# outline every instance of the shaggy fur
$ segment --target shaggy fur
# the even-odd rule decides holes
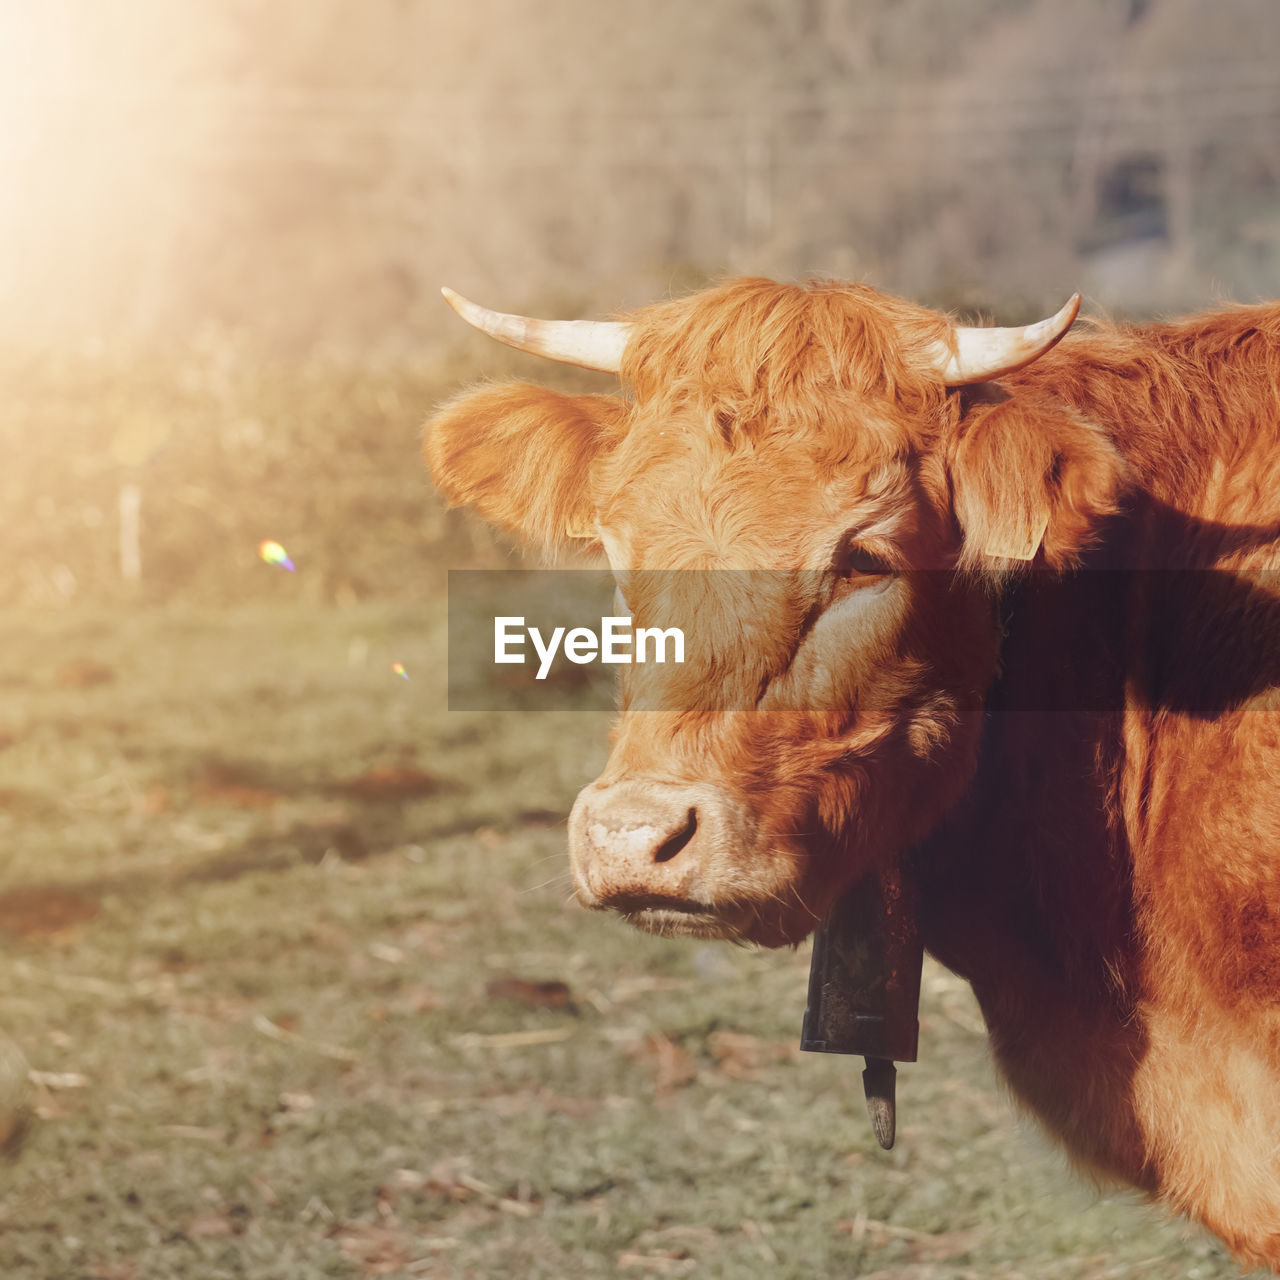
[[[1036,363],[993,384],[950,391],[930,369],[927,353],[951,332],[946,318],[857,285],[786,286],[750,279],[637,312],[621,374],[633,397],[567,397],[525,386],[488,388],[453,401],[432,424],[426,455],[443,492],[532,541],[553,548],[570,529],[595,527],[637,617],[679,614],[693,631],[685,667],[630,667],[624,680],[624,709],[602,785],[637,779],[710,787],[750,820],[738,846],[713,849],[699,864],[698,900],[723,916],[726,933],[775,945],[800,940],[856,876],[894,859],[917,881],[925,945],[975,987],[1000,1067],[1017,1096],[1087,1171],[1133,1183],[1214,1229],[1243,1263],[1280,1267],[1280,795],[1280,605],[1268,572],[1280,566],[1280,305],[1239,308],[1170,325],[1081,327]],[[718,574],[670,575],[685,570],[765,570],[732,591]]]

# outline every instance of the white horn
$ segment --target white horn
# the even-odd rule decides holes
[[[1025,327],[991,328],[955,326],[956,349],[954,353],[940,343],[935,352],[936,366],[946,385],[955,386],[986,381],[1014,371],[1031,363],[1053,347],[1067,332],[1077,317],[1082,297],[1076,292],[1056,315]]]
[[[561,362],[603,372],[618,373],[632,326],[622,322],[552,321],[498,312],[479,306],[446,287],[441,291],[449,305],[464,321],[499,341],[520,350]]]

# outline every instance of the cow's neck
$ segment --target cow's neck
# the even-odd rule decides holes
[[[921,875],[936,917],[927,924],[926,943],[947,963],[980,984],[986,970],[1003,981],[1011,955],[1073,981],[1102,980],[1130,934],[1126,910],[1115,905],[1108,915],[1102,904],[1127,904],[1129,852],[1123,823],[1114,819],[1124,771],[1123,731],[1126,684],[1124,595],[1131,585],[1127,574],[1103,571],[1062,578],[1036,575],[1022,584],[1007,603],[1000,674],[990,694],[977,772],[964,797],[920,850]],[[989,932],[967,926],[986,917],[1003,927]]]
[[[976,776],[959,804],[916,853],[923,943],[942,962],[970,981],[983,1010],[997,1058],[1015,1091],[1100,1170],[1142,1181],[1141,1142],[1121,1113],[1106,1123],[1090,1108],[1089,1072],[1123,1073],[1137,1060],[1130,1017],[1136,988],[1129,844],[1121,813],[1126,764],[1124,741],[1124,614],[1113,594],[1124,589],[1122,576],[1105,573],[1066,579],[1035,578],[1024,584],[1009,603],[1001,676],[992,692]]]

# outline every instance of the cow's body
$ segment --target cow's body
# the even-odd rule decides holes
[[[499,388],[458,401],[439,418],[429,448],[437,479],[450,496],[547,542],[587,510],[643,614],[651,569],[820,566],[835,585],[820,604],[778,600],[767,640],[740,655],[760,689],[807,678],[850,689],[847,712],[623,714],[609,768],[580,798],[571,830],[579,896],[656,930],[795,942],[860,871],[896,858],[917,881],[925,946],[974,985],[1000,1066],[1015,1094],[1087,1169],[1143,1188],[1216,1230],[1242,1261],[1280,1267],[1280,592],[1267,573],[1280,567],[1280,306],[1246,307],[1178,324],[1077,333],[1027,367],[960,391],[920,371],[937,333],[931,317],[861,290],[835,295],[752,282],[638,315],[622,367],[637,403]],[[871,551],[850,562],[836,535],[844,522]],[[500,471],[520,432],[542,443]],[[698,664],[669,680],[733,679]]]
[[[988,1023],[994,1051],[1015,1092],[1081,1160],[1157,1193],[1211,1226],[1247,1261],[1280,1262],[1280,788],[1280,574],[1280,479],[1280,308],[1271,305],[1116,337],[1106,330],[1072,339],[1005,385],[1042,387],[1091,418],[1114,440],[1131,473],[1118,516],[1107,521],[1078,575],[1030,575],[1004,603],[1007,632],[974,783],[919,851],[926,946],[973,983]]]

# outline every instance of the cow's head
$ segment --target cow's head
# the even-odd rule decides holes
[[[425,455],[443,494],[529,542],[553,548],[585,533],[607,556],[637,626],[682,624],[688,633],[684,666],[623,667],[622,708],[607,769],[579,795],[570,823],[570,856],[579,899],[589,907],[614,909],[649,931],[789,944],[803,939],[852,880],[918,842],[956,800],[975,770],[982,699],[995,673],[999,647],[991,584],[1034,561],[1050,569],[1070,566],[1113,501],[1119,465],[1107,439],[1033,379],[994,383],[1051,349],[1075,319],[1078,296],[1053,318],[1025,329],[970,329],[864,286],[743,280],[638,312],[626,323],[545,322],[495,314],[448,295],[463,317],[513,346],[620,375],[632,396],[564,395],[523,383],[476,390],[445,406],[430,426]]]

